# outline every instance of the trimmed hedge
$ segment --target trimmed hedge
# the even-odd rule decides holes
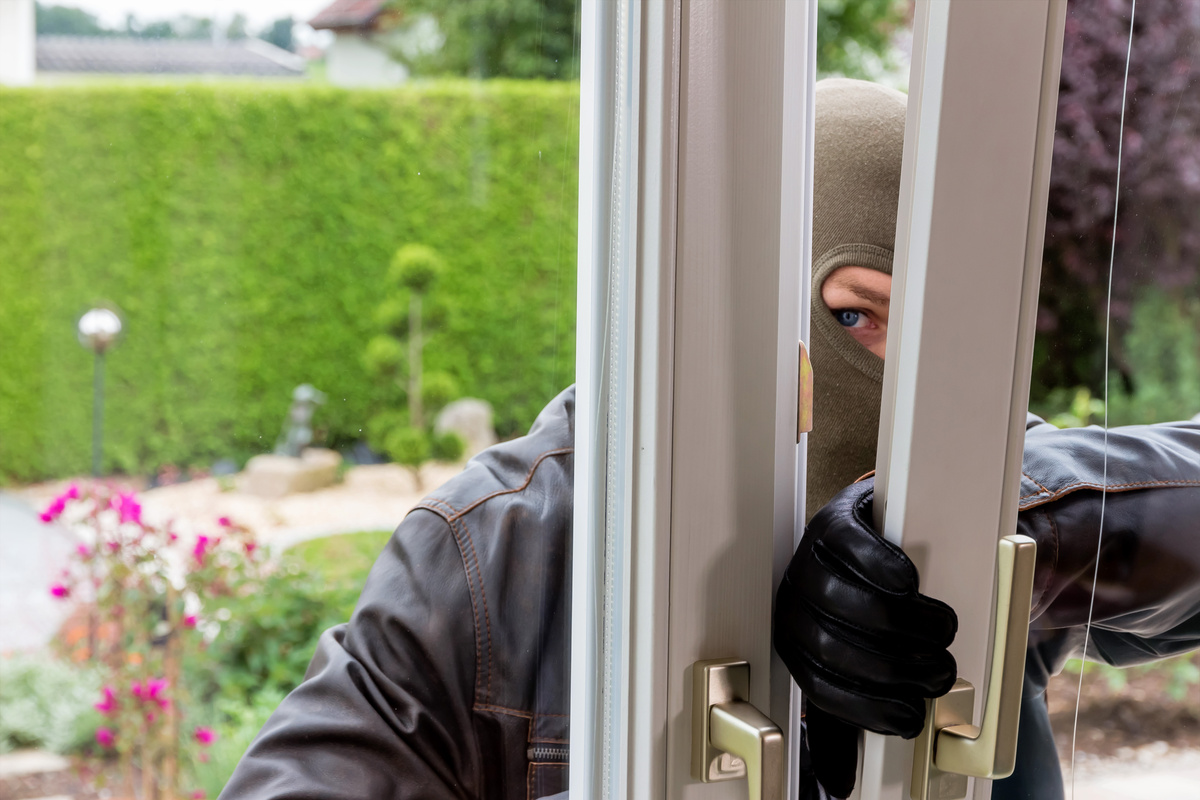
[[[361,439],[367,418],[381,407],[402,405],[395,388],[371,380],[361,362],[392,255],[404,243],[429,244],[448,261],[433,295],[446,312],[437,342],[426,351],[426,369],[451,374],[462,393],[492,402],[501,436],[522,432],[547,400],[573,380],[578,89],[569,83],[499,82],[439,82],[384,92],[229,84],[0,90],[0,479],[27,480],[85,472],[90,462],[92,357],[74,338],[75,319],[91,304],[110,301],[122,311],[127,334],[107,359],[106,469],[139,474],[165,464],[206,466],[221,456],[243,458],[274,446],[295,384],[309,381],[331,397],[314,420],[332,445]]]

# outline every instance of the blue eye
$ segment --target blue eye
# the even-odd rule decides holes
[[[846,327],[854,327],[858,325],[861,317],[860,312],[852,310],[839,310],[833,312],[835,317],[840,324]]]

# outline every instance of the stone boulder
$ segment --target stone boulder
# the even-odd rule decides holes
[[[434,431],[438,436],[450,431],[458,434],[466,443],[464,459],[470,458],[498,441],[493,425],[493,410],[490,404],[483,400],[472,398],[464,398],[452,402],[442,409],[435,419]]]
[[[342,458],[336,451],[318,448],[306,448],[299,458],[270,454],[259,455],[251,458],[238,479],[238,487],[240,491],[262,497],[273,499],[296,493],[312,491],[330,486],[335,482],[337,470]]]

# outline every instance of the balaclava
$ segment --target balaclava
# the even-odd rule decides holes
[[[907,99],[904,94],[875,84],[847,79],[827,79],[816,84],[810,357],[813,369],[814,391],[813,430],[809,433],[806,520],[812,517],[833,495],[875,467],[883,369],[883,360],[866,349],[839,324],[820,298],[823,281],[838,267],[853,265],[891,274],[892,268]]]

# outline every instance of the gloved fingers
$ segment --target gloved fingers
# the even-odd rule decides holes
[[[924,697],[941,696],[952,686],[956,675],[956,661],[947,649],[889,647],[884,643],[865,642],[854,639],[852,633],[812,618],[803,607],[790,614],[777,614],[775,644],[777,650],[794,675],[801,675],[822,665],[836,671],[838,681],[847,687],[871,694],[888,694],[895,691],[917,693]]]
[[[913,592],[899,595],[884,591],[867,582],[861,574],[856,574],[826,549],[822,540],[813,544],[810,557],[794,559],[784,579],[795,587],[795,596],[812,606],[815,611],[867,636],[885,639],[891,647],[944,649],[953,641],[957,628],[957,617],[946,603]]]
[[[916,567],[903,550],[880,536],[870,522],[871,494],[859,495],[851,493],[861,485],[851,486],[821,510],[810,522],[806,534],[822,544],[854,574],[870,576],[870,582],[886,591],[899,595],[919,590],[919,576]]]
[[[836,799],[850,797],[856,783],[859,729],[824,711],[817,705],[805,700],[805,730],[814,773],[821,786]]]
[[[925,713],[925,699],[915,694],[884,696],[870,696],[849,691],[840,685],[830,681],[821,673],[815,672],[810,675],[811,690],[804,692],[810,704],[815,704],[835,715],[849,724],[886,735],[897,735],[907,739],[915,737],[923,729]]]

